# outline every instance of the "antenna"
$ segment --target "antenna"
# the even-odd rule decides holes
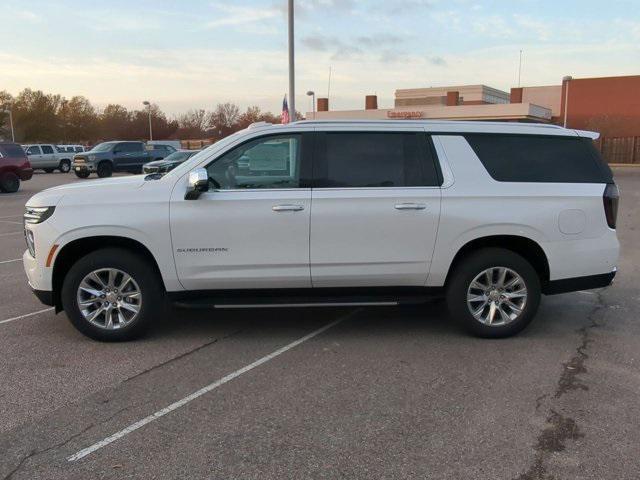
[[[520,53],[519,59],[518,78],[518,89],[521,85],[521,79],[522,61],[523,51],[521,48]]]
[[[331,79],[332,72],[332,68],[330,65],[329,70],[328,84],[327,99],[331,98],[330,97]]]

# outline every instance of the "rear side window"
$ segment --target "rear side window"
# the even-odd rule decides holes
[[[315,186],[319,188],[355,188],[426,186],[436,186],[440,184],[426,136],[422,133],[404,132],[326,132],[318,135],[318,162],[314,161]]]
[[[607,183],[612,182],[612,174],[607,165],[602,162],[593,146],[591,140],[577,137],[541,136],[526,135],[466,134],[466,139],[490,175],[497,181],[510,182]]]
[[[21,158],[25,156],[25,152],[20,145],[14,144],[3,144],[0,148],[5,156],[17,157],[21,157]]]
[[[54,152],[53,148],[51,146],[47,145],[43,145],[42,148],[43,153],[46,154],[53,154]]]
[[[142,152],[143,150],[143,144],[135,142],[127,142],[118,145],[118,151],[121,152]]]

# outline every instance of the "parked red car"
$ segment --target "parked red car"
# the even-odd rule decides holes
[[[20,185],[20,181],[25,181],[31,179],[33,174],[33,170],[24,151],[20,145],[13,143],[6,142],[4,143],[0,142],[0,191],[7,193],[12,193],[18,191]]]

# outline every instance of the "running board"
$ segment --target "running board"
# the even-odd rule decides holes
[[[401,303],[397,301],[390,301],[388,302],[326,302],[304,303],[278,303],[248,304],[215,304],[211,307],[218,309],[232,309],[265,308],[286,308],[309,307],[344,307],[367,306],[396,306]]]
[[[380,306],[395,306],[405,304],[418,304],[425,303],[442,294],[442,289],[420,287],[416,288],[399,287],[385,288],[372,287],[374,288],[322,288],[312,289],[226,290],[175,292],[169,292],[169,296],[175,306],[182,308],[199,309],[234,309],[257,308],[335,307]]]

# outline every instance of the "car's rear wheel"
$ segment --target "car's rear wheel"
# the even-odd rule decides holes
[[[14,172],[8,172],[3,174],[0,178],[0,190],[6,193],[13,193],[17,192],[20,186],[20,179]]]
[[[76,170],[75,173],[75,174],[78,178],[85,179],[89,177],[90,173],[89,171],[85,170],[79,170],[81,171]]]
[[[107,161],[102,161],[104,162],[99,163],[97,169],[97,174],[99,178],[111,177],[113,172],[113,167],[111,163]]]
[[[533,320],[539,305],[541,294],[540,280],[538,274],[529,262],[521,256],[509,250],[498,248],[486,248],[471,254],[458,263],[447,286],[447,303],[452,316],[469,331],[478,336],[490,338],[508,337],[521,331]]]
[[[158,276],[143,259],[128,250],[113,248],[109,248],[93,252],[83,257],[72,266],[64,280],[61,295],[63,306],[71,322],[79,331],[93,339],[103,341],[122,341],[134,339],[144,334],[155,318],[161,313],[163,304],[162,285]]]
[[[62,173],[67,173],[70,171],[71,167],[71,163],[69,160],[65,159],[63,160],[61,160],[59,166],[59,171]]]

